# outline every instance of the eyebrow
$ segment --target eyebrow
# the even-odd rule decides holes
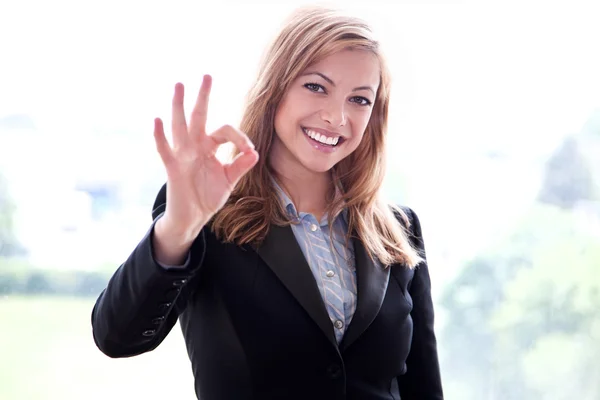
[[[301,75],[302,76],[314,75],[318,75],[319,76],[330,84],[335,87],[336,86],[332,79],[331,79],[325,75],[319,72],[308,72]],[[363,90],[368,90],[372,92],[374,96],[375,94],[375,90],[370,86],[359,86],[361,87],[357,87],[352,90],[353,92]]]

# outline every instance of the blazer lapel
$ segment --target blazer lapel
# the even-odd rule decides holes
[[[332,324],[326,309],[313,274],[298,244],[291,227],[283,227],[271,225],[268,233],[261,246],[255,249],[260,256],[316,323],[331,342],[337,346]]]
[[[359,239],[354,239],[353,243],[355,251],[355,257],[357,277],[358,297],[356,311],[341,343],[342,350],[350,346],[369,326],[378,314],[384,299],[386,293],[390,275],[390,268],[385,268],[377,261],[373,262]]]

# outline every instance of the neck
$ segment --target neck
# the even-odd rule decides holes
[[[319,173],[303,170],[298,170],[294,171],[276,171],[276,177],[281,187],[288,195],[293,202],[298,212],[305,212],[313,214],[319,221],[324,214],[328,203],[328,198],[331,188],[331,177],[330,172]]]

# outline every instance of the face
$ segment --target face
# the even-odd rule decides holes
[[[350,154],[359,146],[371,115],[380,79],[380,71],[378,59],[373,53],[360,50],[345,50],[334,54],[309,67],[292,83],[281,102],[275,115],[275,128],[276,134],[271,152],[271,164],[280,173],[289,175],[289,171],[321,173],[328,171],[336,164]]]

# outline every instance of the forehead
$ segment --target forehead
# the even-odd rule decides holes
[[[333,80],[337,86],[356,86],[369,85],[376,88],[380,80],[380,64],[376,55],[372,52],[365,50],[351,49],[347,49],[335,53],[313,64],[306,69],[302,74],[317,72],[324,74]]]

